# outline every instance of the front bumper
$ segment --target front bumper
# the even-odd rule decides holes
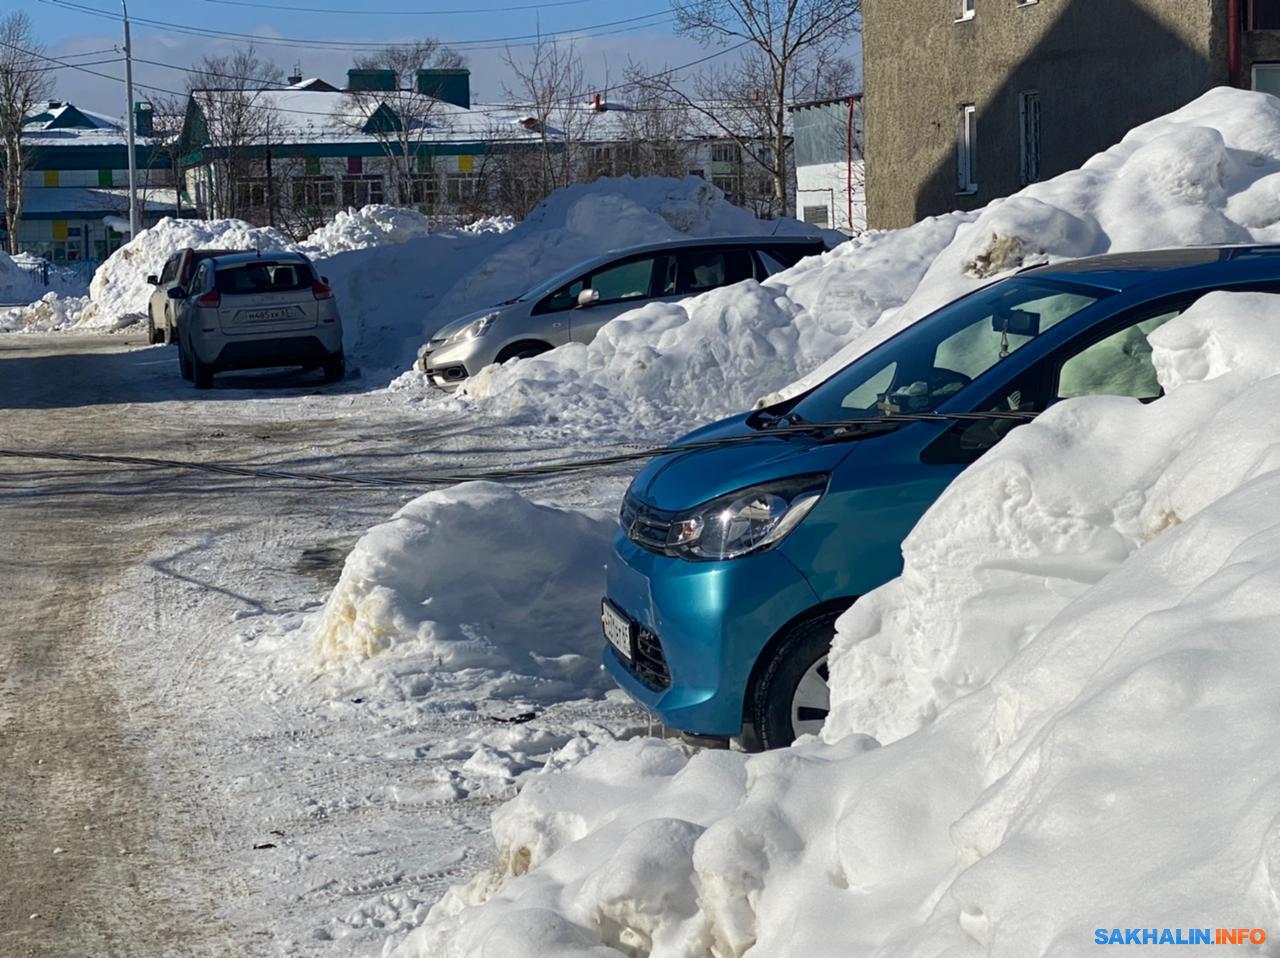
[[[431,342],[420,351],[416,366],[428,375],[434,385],[447,389],[456,388],[485,365],[493,361],[483,337],[450,344]]]
[[[668,726],[684,732],[715,736],[737,736],[742,730],[745,696],[753,667],[768,640],[788,622],[816,605],[819,600],[800,571],[776,549],[725,562],[694,562],[651,553],[635,545],[620,532],[615,536],[607,572],[607,597],[614,607],[656,639],[669,675],[669,686],[653,683],[651,669],[630,667],[610,645],[605,645],[604,666],[620,687]]]

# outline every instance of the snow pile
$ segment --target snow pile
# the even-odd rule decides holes
[[[40,332],[55,331],[70,328],[81,323],[90,304],[88,297],[64,297],[51,290],[29,305],[0,311],[0,331],[17,331]]]
[[[424,495],[405,506],[391,520],[367,532],[347,558],[340,581],[329,598],[316,627],[316,653],[323,666],[346,673],[340,682],[346,687],[375,685],[402,699],[430,696],[432,701],[473,702],[485,696],[525,702],[547,702],[605,693],[611,686],[600,666],[599,606],[608,541],[616,524],[612,514],[562,509],[533,503],[512,491],[490,483],[471,483]]]
[[[1135,129],[1120,144],[1093,158],[1081,169],[1029,187],[982,210],[931,218],[905,230],[865,235],[770,279],[762,288],[752,281],[670,305],[651,305],[614,319],[589,346],[565,346],[535,359],[487,371],[468,384],[461,401],[503,415],[567,419],[600,429],[627,411],[627,429],[713,419],[741,411],[753,399],[791,394],[824,378],[873,345],[954,298],[1026,263],[1109,252],[1186,245],[1280,240],[1280,100],[1264,94],[1218,88],[1176,112]]]
[[[636,956],[982,955],[1003,958],[1081,953],[1094,946],[1096,928],[1275,927],[1280,918],[1280,712],[1280,651],[1274,631],[1280,612],[1280,455],[1272,424],[1280,413],[1280,296],[1212,293],[1151,337],[1165,397],[1152,404],[1106,397],[1067,401],[1016,432],[949,487],[907,542],[904,576],[860,601],[840,619],[832,659],[833,713],[823,736],[765,756],[683,751],[649,739],[605,746],[564,774],[539,776],[494,816],[498,865],[444,898],[397,955]]]
[[[275,229],[254,227],[242,220],[228,219],[211,221],[179,219],[166,217],[114,252],[95,272],[89,291],[92,303],[84,318],[85,325],[116,327],[145,320],[150,297],[155,288],[146,282],[148,275],[160,276],[167,258],[184,248],[209,248],[243,250],[291,250],[297,248],[294,243]]]
[[[371,205],[360,209],[353,208],[338,212],[333,220],[313,232],[301,245],[307,253],[317,256],[328,256],[339,252],[401,242],[428,235],[431,231],[431,221],[417,210],[383,205]]]

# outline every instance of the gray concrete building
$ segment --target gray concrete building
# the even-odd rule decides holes
[[[863,0],[867,214],[870,227],[901,227],[929,215],[981,206],[1029,183],[1068,171],[1120,140],[1129,129],[1183,105],[1213,87],[1228,84],[1280,94],[1280,0]]]

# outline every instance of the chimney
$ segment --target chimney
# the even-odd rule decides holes
[[[607,105],[603,102],[601,94],[598,92],[594,94],[593,105],[594,112],[601,113],[607,111]]]
[[[303,79],[300,62],[296,62],[294,66],[291,75],[287,77],[287,83],[291,86],[295,86],[301,83]]]
[[[348,69],[348,80],[347,91],[352,92],[366,92],[370,91],[387,92],[392,92],[396,90],[396,76],[395,71],[388,69],[354,69]]]
[[[134,133],[139,136],[149,137],[154,135],[154,110],[151,103],[139,102],[134,104]]]
[[[470,109],[471,104],[469,80],[470,71],[464,68],[450,69],[440,68],[418,69],[417,76],[416,92],[465,109]]]

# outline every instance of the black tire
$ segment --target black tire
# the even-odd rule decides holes
[[[173,326],[166,322],[161,333],[161,341],[166,345],[171,345],[176,342],[176,338],[173,333]]]
[[[187,381],[191,381],[193,375],[190,360],[186,349],[179,339],[178,346],[178,353],[180,374],[182,379]]]
[[[326,360],[323,365],[323,381],[326,383],[335,383],[340,381],[345,378],[346,371],[345,362],[345,357],[343,352],[339,352]]]
[[[164,341],[162,332],[157,330],[153,318],[148,314],[148,340],[150,345],[157,345]]]
[[[201,361],[197,355],[192,352],[189,358],[194,388],[198,390],[206,390],[211,388],[214,374],[214,367]]]
[[[496,356],[494,362],[500,364],[513,359],[521,359],[530,358],[549,351],[552,347],[545,342],[533,341],[522,341],[505,346]]]
[[[826,661],[835,632],[835,622],[840,613],[832,612],[803,622],[793,628],[776,648],[772,659],[759,676],[749,698],[749,718],[761,746],[765,750],[786,747],[796,739],[798,731],[816,731],[818,725],[797,729],[796,720],[818,723],[824,720],[829,709],[829,698],[824,708],[817,708],[815,704],[796,701],[801,682],[813,668],[824,686],[827,680]],[[806,685],[806,690],[811,692],[812,686]]]

